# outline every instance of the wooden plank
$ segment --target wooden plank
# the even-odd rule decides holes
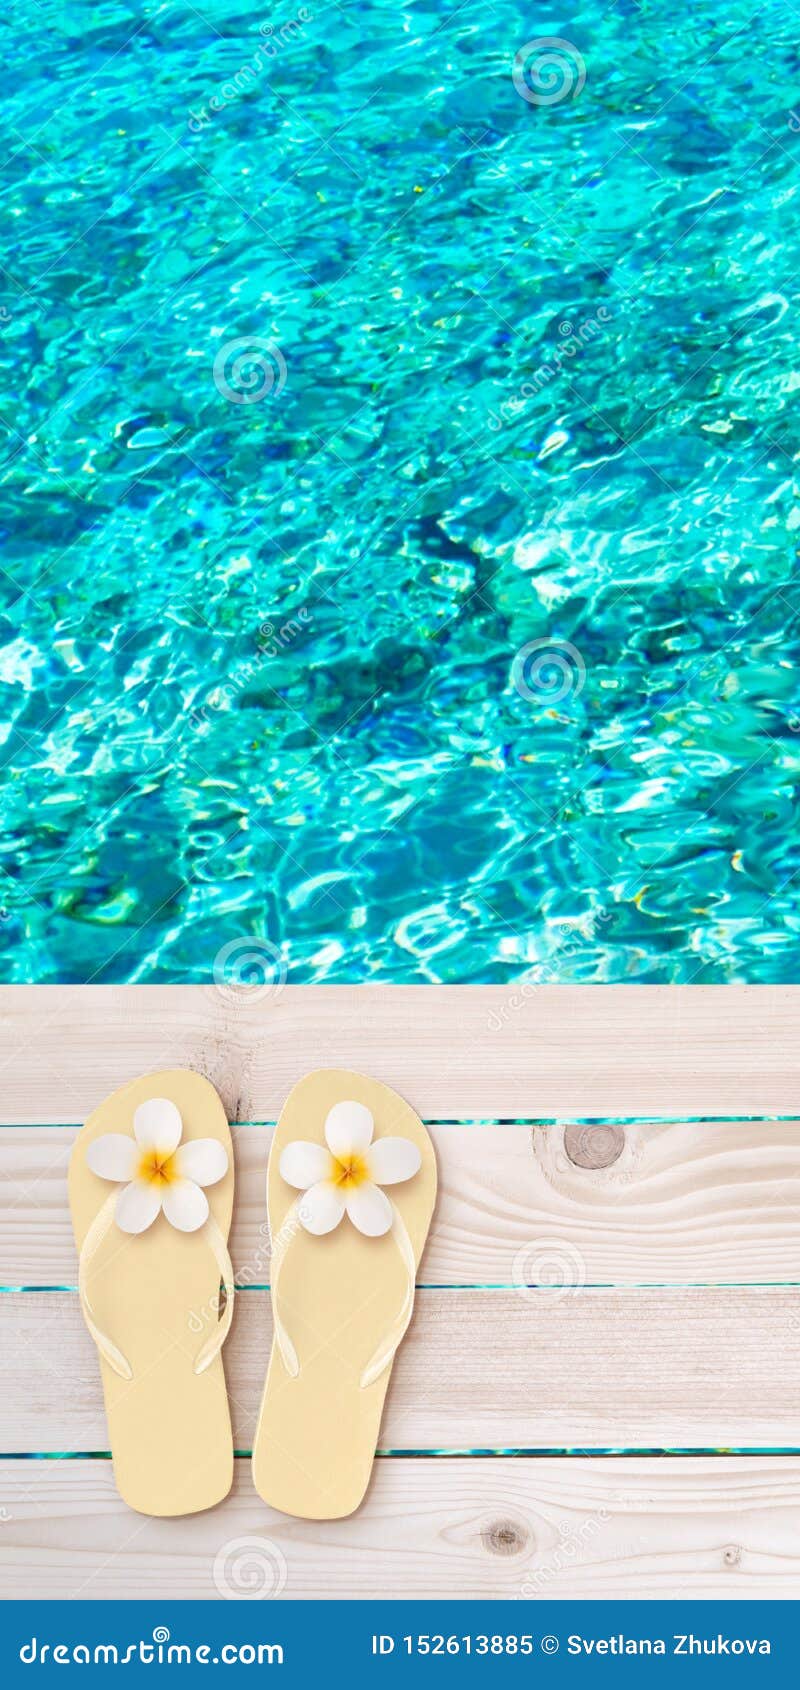
[[[584,1290],[566,1291],[421,1290],[413,1323],[396,1361],[381,1433],[380,1447],[399,1450],[608,1449],[800,1448],[800,1322],[798,1293],[784,1289]],[[0,1404],[0,1453],[103,1450],[106,1436],[96,1356],[74,1293],[34,1292],[4,1295],[4,1387]],[[240,1293],[225,1356],[237,1448],[250,1448],[270,1343],[269,1293],[251,1289]]]
[[[216,1598],[243,1593],[240,1579],[252,1576],[251,1594],[295,1598],[487,1597],[492,1598],[798,1598],[800,1594],[800,1466],[794,1459],[526,1459],[378,1461],[366,1500],[351,1519],[320,1524],[291,1519],[266,1508],[253,1492],[248,1462],[238,1461],[232,1495],[216,1509],[187,1519],[161,1520],[133,1515],[116,1496],[110,1464],[99,1462],[2,1462],[0,1490],[4,1500],[0,1563],[5,1598],[92,1598]],[[518,1628],[528,1629],[522,1606]]]
[[[486,1124],[432,1127],[440,1170],[440,1198],[419,1278],[426,1285],[499,1285],[567,1277],[586,1284],[741,1283],[800,1281],[800,1122],[637,1124],[615,1129]],[[66,1166],[75,1128],[5,1128],[0,1131],[0,1285],[74,1285],[77,1270],[65,1190]],[[245,1125],[234,1132],[237,1178],[232,1254],[242,1285],[269,1282],[269,1247],[265,1230],[264,1174],[272,1130]]]
[[[398,1088],[426,1118],[611,1116],[790,1115],[800,1098],[800,987],[535,986],[530,982],[504,987],[280,987],[250,994],[217,987],[7,987],[0,989],[0,1063],[2,1119],[13,1124],[81,1120],[110,1090],[139,1073],[165,1065],[188,1065],[210,1075],[234,1120],[274,1120],[292,1083],[307,1070],[328,1065],[359,1068]]]

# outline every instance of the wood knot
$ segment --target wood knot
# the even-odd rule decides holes
[[[742,1550],[740,1545],[728,1545],[723,1552],[723,1558],[725,1566],[734,1567],[740,1565],[742,1557]]]
[[[564,1134],[564,1147],[567,1155],[574,1165],[588,1169],[600,1169],[612,1165],[621,1155],[625,1142],[625,1135],[623,1127],[607,1124],[573,1125],[566,1126]]]
[[[502,1556],[512,1556],[522,1553],[528,1545],[529,1533],[516,1522],[509,1520],[502,1520],[493,1523],[483,1529],[481,1535],[484,1546],[490,1553]]]

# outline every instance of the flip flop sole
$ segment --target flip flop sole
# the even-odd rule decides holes
[[[414,1141],[422,1155],[420,1170],[411,1178],[385,1188],[403,1222],[418,1267],[430,1225],[436,1197],[436,1161],[430,1137],[409,1104],[381,1082],[351,1072],[327,1069],[306,1077],[291,1091],[274,1134],[267,1177],[269,1221],[274,1250],[284,1228],[290,1232],[280,1270],[278,1313],[296,1351],[300,1371],[292,1378],[276,1341],[273,1345],[253,1451],[253,1479],[260,1497],[278,1510],[303,1518],[334,1519],[354,1512],[369,1484],[391,1364],[371,1384],[362,1384],[363,1374],[401,1310],[408,1291],[408,1271],[394,1236],[364,1236],[345,1215],[332,1232],[316,1237],[291,1221],[299,1193],[284,1181],[278,1169],[282,1150],[295,1139],[324,1143],[324,1123],[332,1105],[349,1100],[367,1106],[374,1119],[375,1142],[395,1135]]]
[[[233,1478],[233,1445],[222,1358],[218,1353],[203,1372],[195,1373],[196,1358],[220,1320],[220,1271],[204,1227],[185,1233],[170,1225],[162,1211],[145,1231],[130,1235],[112,1223],[93,1254],[87,1270],[87,1289],[96,1326],[111,1339],[130,1365],[132,1378],[122,1378],[102,1355],[100,1362],[110,1446],[117,1489],[132,1510],[156,1516],[182,1515],[210,1508],[228,1494]],[[231,1137],[223,1106],[211,1083],[196,1073],[180,1070],[149,1074],[114,1092],[89,1118],[76,1140],[69,1167],[69,1196],[76,1243],[79,1254],[94,1220],[116,1186],[92,1172],[85,1160],[90,1143],[105,1134],[130,1134],[137,1106],[153,1098],[166,1098],[177,1106],[183,1121],[181,1145],[200,1138],[218,1138],[228,1155],[225,1177],[206,1189],[210,1212],[225,1240],[230,1228],[234,1181]]]

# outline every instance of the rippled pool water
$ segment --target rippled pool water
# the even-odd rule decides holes
[[[3,27],[5,164],[1,230],[3,879],[0,926],[5,980],[199,980],[234,975],[249,952],[292,981],[777,981],[795,978],[800,850],[794,803],[800,764],[800,592],[797,562],[800,24],[796,5],[628,0],[561,10],[485,0],[254,5],[17,0]]]

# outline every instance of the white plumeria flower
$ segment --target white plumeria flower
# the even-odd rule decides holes
[[[374,1122],[369,1108],[353,1100],[336,1103],[327,1115],[324,1129],[326,1145],[307,1141],[293,1141],[284,1147],[279,1162],[280,1175],[287,1183],[305,1194],[297,1215],[307,1232],[320,1236],[334,1230],[346,1212],[357,1229],[367,1236],[380,1236],[391,1230],[394,1208],[380,1187],[404,1181],[416,1174],[421,1165],[421,1152],[415,1143],[403,1137],[385,1137],[373,1142]]]
[[[224,1146],[215,1138],[195,1139],[181,1145],[182,1119],[177,1106],[166,1098],[153,1098],[137,1107],[133,1120],[134,1137],[111,1133],[95,1139],[87,1149],[87,1162],[92,1171],[104,1180],[126,1182],[116,1201],[115,1220],[122,1231],[136,1235],[149,1228],[162,1209],[168,1222],[177,1229],[188,1233],[201,1227],[209,1215],[209,1203],[202,1187],[216,1183],[227,1172],[228,1156]]]

